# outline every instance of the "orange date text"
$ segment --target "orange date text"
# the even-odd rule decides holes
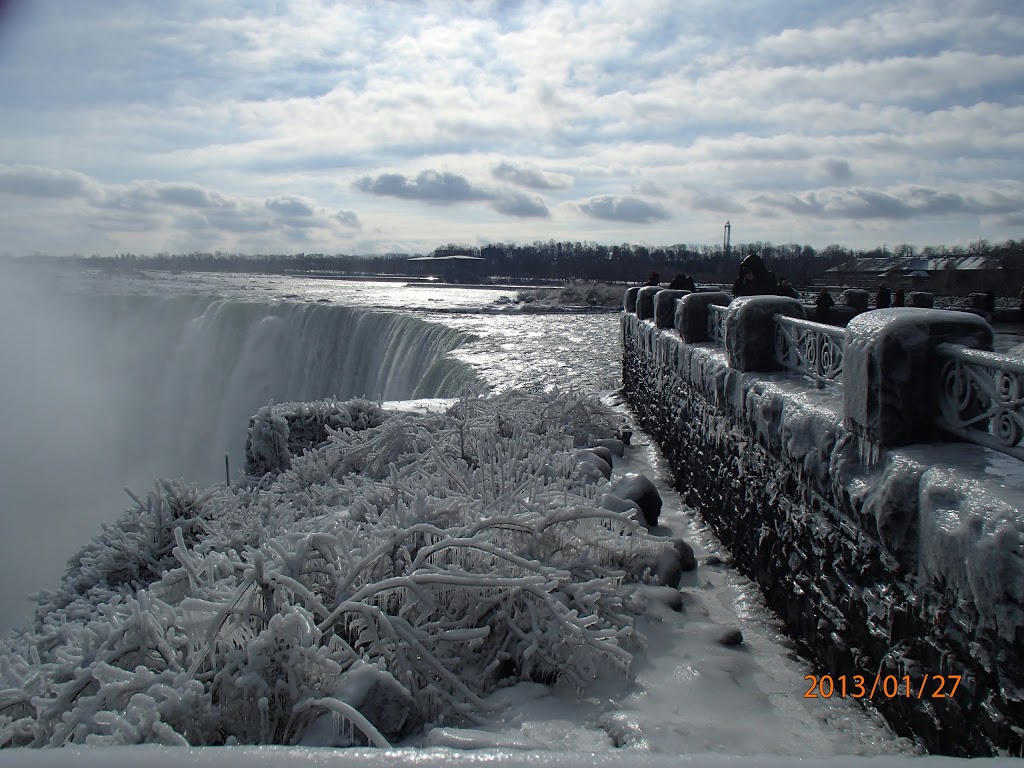
[[[865,676],[861,675],[806,675],[809,686],[803,695],[804,698],[830,698],[835,697],[860,699],[895,698],[899,697],[923,699],[929,698],[934,699],[952,698],[956,693],[962,679],[962,675],[950,675],[926,674],[918,680],[910,676],[884,675]]]

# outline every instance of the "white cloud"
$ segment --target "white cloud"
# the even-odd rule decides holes
[[[620,196],[603,195],[580,201],[575,204],[581,213],[588,217],[633,224],[644,224],[656,221],[669,219],[671,215],[664,207],[656,203],[650,203],[639,198],[630,196]]]
[[[903,222],[902,240],[924,242],[937,230],[917,223],[945,204],[944,232],[986,230],[992,240],[1018,235],[1014,211],[994,212],[998,195],[1017,200],[1007,184],[1024,176],[1024,102],[1021,83],[1024,8],[992,0],[893,0],[795,6],[752,0],[740,15],[712,0],[670,5],[656,0],[553,1],[541,4],[366,4],[305,0],[287,4],[151,4],[120,0],[73,4],[39,0],[12,17],[0,49],[0,194],[12,215],[4,221],[11,242],[62,242],[60,231],[36,224],[41,215],[70,222],[62,251],[81,250],[86,242],[108,250],[156,250],[172,243],[274,239],[279,249],[315,236],[326,250],[478,237],[589,239],[598,220],[601,236],[620,242],[638,231],[673,242],[717,241],[718,214],[739,215],[753,239],[782,239],[780,216],[828,224],[828,239],[869,246],[888,236],[882,222]],[[936,199],[912,195],[911,189],[935,191]]]
[[[535,166],[529,164],[504,161],[492,167],[492,175],[497,179],[529,188],[541,190],[550,190],[563,189],[572,185],[572,177],[566,174],[545,172]]]

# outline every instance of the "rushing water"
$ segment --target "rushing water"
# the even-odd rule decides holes
[[[67,557],[130,504],[124,486],[143,493],[158,477],[180,477],[205,485],[223,480],[226,453],[235,476],[241,470],[248,417],[268,402],[361,396],[384,400],[457,396],[466,390],[618,387],[619,353],[617,314],[532,313],[511,305],[515,292],[331,280],[218,274],[108,276],[60,274],[54,281],[0,280],[0,355],[6,372],[0,386],[0,416],[5,426],[0,457],[0,511],[8,529],[0,548],[0,574],[6,586],[0,609],[0,629],[25,614],[25,596],[55,582]]]

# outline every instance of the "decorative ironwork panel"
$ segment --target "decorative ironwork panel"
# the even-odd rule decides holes
[[[940,409],[939,426],[965,439],[1024,460],[1024,448],[1021,444],[1024,433],[1024,360],[1006,355],[950,344],[940,344],[937,351],[945,361],[941,375]]]
[[[833,326],[775,314],[775,358],[783,367],[813,377],[820,388],[826,383],[838,382],[841,378],[843,366],[844,330]]]
[[[708,335],[709,339],[720,346],[724,346],[725,340],[725,323],[727,312],[727,306],[712,305],[708,305]]]

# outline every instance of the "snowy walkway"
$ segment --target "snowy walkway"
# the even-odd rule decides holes
[[[613,478],[625,472],[642,472],[656,482],[664,503],[656,534],[684,538],[692,545],[699,564],[696,571],[682,574],[683,609],[680,613],[655,600],[638,625],[650,643],[635,663],[635,680],[629,684],[611,673],[580,700],[573,691],[560,691],[526,683],[496,694],[507,697],[511,705],[497,724],[475,730],[433,729],[425,745],[470,748],[508,748],[598,752],[615,749],[615,741],[626,750],[677,755],[710,752],[738,755],[766,754],[802,756],[915,754],[911,742],[894,736],[879,717],[870,715],[853,700],[803,698],[812,669],[794,653],[792,644],[780,631],[777,618],[767,609],[755,585],[725,563],[705,564],[709,556],[729,557],[717,540],[667,483],[669,473],[660,453],[645,434],[637,431],[623,461],[617,457]],[[726,631],[735,627],[743,633],[743,644],[730,647],[717,642]]]

